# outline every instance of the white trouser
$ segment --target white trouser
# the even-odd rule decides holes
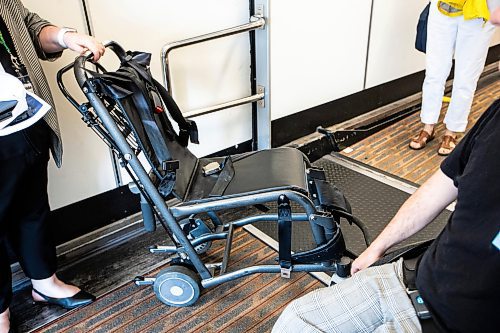
[[[421,120],[424,124],[437,124],[441,109],[446,80],[451,70],[453,55],[455,56],[455,68],[451,100],[444,121],[448,130],[455,132],[465,132],[467,121],[477,83],[484,66],[490,42],[495,28],[490,22],[484,23],[482,19],[464,20],[463,16],[455,17],[449,17],[440,13],[437,7],[437,0],[432,0],[428,21],[426,63],[426,72],[423,89]]]

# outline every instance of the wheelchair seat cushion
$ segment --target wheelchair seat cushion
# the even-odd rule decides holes
[[[232,177],[229,181],[222,194],[223,196],[265,192],[276,190],[288,189],[297,191],[307,194],[306,165],[306,158],[299,150],[291,148],[276,148],[274,149],[265,150],[239,155],[235,155],[231,156],[233,172]],[[212,191],[218,179],[220,174],[208,176],[204,176],[202,170],[203,166],[213,161],[223,162],[226,158],[216,158],[212,159],[204,158],[200,160],[196,176],[186,198],[187,201],[198,200],[213,197]]]

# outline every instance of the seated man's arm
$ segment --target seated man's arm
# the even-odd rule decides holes
[[[439,169],[436,173],[421,186],[401,207],[394,217],[381,233],[373,242],[352,264],[351,275],[369,266],[383,256],[388,249],[406,239],[422,229],[428,224],[447,206],[457,198],[457,189],[453,183],[453,180],[448,177]]]

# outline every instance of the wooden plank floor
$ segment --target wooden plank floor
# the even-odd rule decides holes
[[[442,120],[448,105],[444,102],[439,123],[436,127],[436,138],[423,149],[417,151],[408,148],[409,140],[421,130],[419,113],[414,114],[355,144],[342,152],[342,154],[381,170],[418,184],[422,184],[427,179],[437,170],[444,157],[437,155],[437,150],[445,130]],[[496,99],[500,97],[500,81],[498,80],[476,92],[469,118],[468,130],[491,104]]]
[[[59,332],[71,333],[84,332],[232,332],[268,332],[285,306],[293,299],[323,285],[318,280],[305,273],[294,273],[290,280],[280,278],[278,274],[257,274],[225,283],[216,287],[203,290],[202,295],[195,305],[185,308],[170,307],[158,301],[151,287],[137,287],[132,282],[100,297],[94,304],[69,312],[64,316],[34,332]],[[239,230],[235,235],[229,269],[232,270],[251,265],[275,263],[276,252],[243,230]],[[204,258],[204,262],[216,262],[221,260],[224,242],[218,241]]]

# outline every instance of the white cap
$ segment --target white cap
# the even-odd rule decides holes
[[[28,109],[26,98],[26,92],[25,88],[23,84],[20,80],[13,76],[5,72],[0,74],[0,101],[16,101],[17,103],[12,112],[12,116],[0,122],[0,129],[2,129],[16,119],[17,117]]]

